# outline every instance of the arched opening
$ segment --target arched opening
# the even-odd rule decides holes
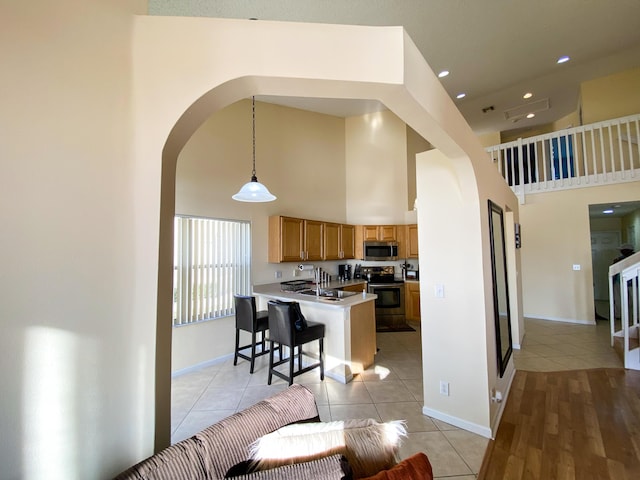
[[[160,18],[144,19],[144,35],[155,55],[148,55],[141,49],[141,73],[136,80],[145,86],[162,79],[150,92],[141,93],[138,100],[140,129],[138,148],[148,156],[161,155],[158,257],[156,348],[156,420],[155,449],[168,445],[170,437],[172,240],[172,225],[175,208],[175,168],[180,151],[196,129],[213,113],[241,99],[256,95],[310,96],[320,98],[365,98],[378,100],[437,149],[441,165],[456,169],[457,194],[463,206],[465,243],[474,247],[466,251],[465,282],[452,283],[444,302],[430,312],[430,322],[448,322],[453,305],[464,299],[466,289],[473,288],[480,303],[456,321],[478,326],[468,361],[451,369],[458,352],[447,352],[445,358],[429,365],[430,375],[424,377],[425,405],[445,374],[456,390],[446,402],[433,402],[431,413],[441,412],[442,416],[483,434],[489,430],[488,400],[469,412],[468,395],[486,397],[494,381],[490,366],[494,359],[486,348],[487,322],[493,321],[486,308],[491,273],[483,263],[488,251],[484,210],[476,207],[486,202],[487,190],[477,189],[478,179],[497,177],[475,137],[426,64],[401,30],[396,28],[366,29],[330,26],[333,37],[344,35],[342,43],[355,51],[342,56],[326,55],[326,45],[309,33],[309,29],[326,29],[323,25],[273,24],[266,22],[241,22],[212,19],[167,24]],[[451,243],[427,237],[420,239],[420,250],[436,252],[443,262],[429,268],[434,279],[447,277],[447,258],[455,262],[462,257]],[[170,35],[180,35],[186,45],[193,38],[193,51],[188,59],[179,52],[158,48]],[[423,351],[431,351],[445,331],[423,337]],[[511,194],[507,186],[491,180],[488,187],[505,197]],[[211,48],[212,44],[233,45],[234,55]],[[370,55],[376,45],[384,45],[385,56]],[[418,197],[421,204],[422,184],[429,185],[418,173]],[[426,282],[421,287],[427,296],[434,287]],[[446,216],[449,203],[436,199]],[[432,221],[429,216],[422,217],[419,205],[418,222]],[[201,41],[203,36],[216,37],[211,43]],[[163,136],[167,139],[162,148],[156,140]],[[468,376],[480,378],[479,382],[466,382]],[[266,38],[278,45],[259,43]],[[157,59],[157,51],[162,51],[165,57]],[[358,68],[353,68],[354,57],[358,59]],[[167,27],[175,30],[168,36]],[[173,68],[178,62],[182,69]]]

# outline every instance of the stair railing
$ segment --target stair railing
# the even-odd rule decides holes
[[[639,290],[640,264],[640,251],[614,264],[609,267],[610,324],[611,344],[612,348],[616,337],[621,337],[623,341],[624,368],[640,370],[640,300]],[[615,325],[618,320],[615,305],[618,301],[620,315],[621,329],[617,330]]]

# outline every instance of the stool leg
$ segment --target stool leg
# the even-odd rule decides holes
[[[255,353],[256,345],[256,334],[255,329],[252,333],[252,338],[251,355],[250,370],[250,374],[253,374],[254,370],[255,361],[255,357],[256,351]]]
[[[302,370],[302,345],[299,345],[298,348],[298,370]]]
[[[289,385],[292,385],[293,381],[294,373],[295,350],[294,346],[290,351],[289,364]]]
[[[268,385],[271,385],[272,379],[273,364],[274,356],[274,343],[273,341],[269,341],[269,364],[268,381]]]
[[[324,380],[324,365],[323,344],[323,338],[319,338],[319,346],[320,366],[320,376],[321,380]]]
[[[240,333],[239,329],[236,328],[235,346],[234,357],[234,361],[233,366],[237,365],[238,356],[239,340]]]

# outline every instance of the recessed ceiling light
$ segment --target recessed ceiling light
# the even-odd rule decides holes
[[[535,114],[534,113],[530,113],[526,115],[526,118],[534,118],[535,116]]]
[[[524,100],[525,99],[528,99],[532,97],[533,95],[532,93],[528,92],[523,95]]]
[[[560,64],[567,62],[571,59],[570,58],[569,56],[562,56],[558,58],[557,63]]]
[[[601,212],[604,214],[613,214],[614,212],[614,210],[612,209],[608,209]]]
[[[442,78],[448,76],[450,72],[446,70],[442,70],[438,75],[439,78]]]
[[[461,99],[465,97],[467,95],[464,93],[459,93],[456,97],[457,99]]]

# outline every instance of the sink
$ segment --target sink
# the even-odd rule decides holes
[[[340,290],[336,289],[331,289],[333,290],[328,290],[324,292],[324,296],[338,298],[346,298],[357,294],[357,292],[353,292]]]
[[[346,298],[357,294],[357,292],[353,292],[345,291],[334,289],[330,289],[322,291],[318,297],[323,300],[332,301],[340,301],[344,298]],[[316,296],[316,289],[304,289],[296,292],[300,294],[312,296]]]
[[[311,295],[316,296],[316,290],[312,289],[302,289],[304,290],[299,290],[294,293],[297,293],[305,295]]]

